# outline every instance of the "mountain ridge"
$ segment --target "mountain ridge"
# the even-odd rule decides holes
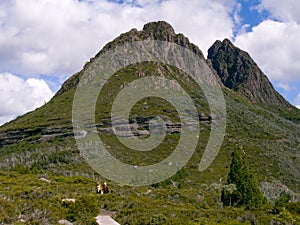
[[[206,60],[201,50],[195,45],[189,41],[189,39],[182,34],[177,34],[171,25],[164,21],[158,21],[156,22],[150,22],[144,25],[143,29],[139,31],[135,28],[118,36],[112,41],[108,43],[88,62],[84,66],[82,70],[74,74],[62,84],[62,86],[55,95],[54,99],[58,96],[63,94],[71,89],[76,88],[81,76],[85,71],[94,61],[98,57],[111,49],[121,45],[127,42],[147,40],[157,40],[166,41],[178,44],[189,49],[202,59],[206,61],[208,65],[219,82],[220,86],[228,88],[240,94],[253,103],[259,103],[280,106],[288,110],[295,110],[295,107],[291,106],[281,95],[277,93],[268,79],[257,66],[248,53],[241,50],[233,45],[230,40],[226,39],[222,42],[217,40],[208,51],[208,56]],[[61,128],[47,128],[47,125],[43,125],[36,128],[30,129],[21,129],[17,131],[12,130],[5,133],[0,132],[0,146],[8,144],[13,144],[28,137],[42,133],[43,137],[39,140],[48,140],[54,137],[60,137],[71,136],[72,130],[72,125]],[[234,69],[227,68],[229,63]],[[259,79],[251,79],[254,75]],[[4,127],[9,127],[9,125],[4,125]],[[54,121],[59,118],[51,120]]]
[[[277,92],[268,78],[262,71],[248,53],[233,45],[233,44],[230,40],[225,38],[222,42],[218,40],[208,49],[208,53],[206,61],[209,67],[211,68],[220,84],[239,93],[253,103],[259,103],[282,107],[288,110],[296,111],[296,107],[292,105],[283,97]],[[164,21],[158,21],[156,22],[150,22],[144,25],[143,29],[139,31],[135,28],[116,37],[113,41],[109,42],[92,58],[84,66],[82,70],[74,74],[62,84],[62,86],[55,95],[58,95],[71,88],[77,85],[82,74],[88,66],[95,59],[109,50],[128,42],[147,40],[158,40],[170,42],[178,44],[191,50],[202,59],[206,59],[205,58],[201,50],[195,45],[189,41],[189,39],[180,33],[176,33],[173,27],[168,23]]]

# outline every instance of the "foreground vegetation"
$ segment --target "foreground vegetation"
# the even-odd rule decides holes
[[[271,220],[275,224],[300,224],[300,202],[291,202],[292,197],[289,193],[283,192],[272,202],[264,197],[258,187],[256,175],[250,167],[246,156],[242,147],[237,146],[233,150],[227,180],[217,180],[218,175],[209,182],[208,176],[213,174],[208,172],[200,173],[189,164],[175,175],[166,181],[146,187],[140,187],[120,186],[108,181],[111,193],[102,195],[96,193],[96,182],[105,180],[91,170],[79,157],[72,162],[67,160],[73,157],[63,154],[50,154],[55,156],[45,164],[43,160],[36,160],[32,165],[27,167],[19,165],[12,167],[8,170],[0,172],[0,224],[58,224],[58,220],[67,220],[75,224],[95,224],[95,217],[102,213],[109,213],[121,224],[270,224]],[[56,169],[61,167],[61,173]],[[74,151],[72,155],[78,155]]]
[[[21,174],[17,172],[0,172],[1,181],[0,188],[1,192],[0,203],[0,224],[57,224],[59,220],[65,219],[76,224],[95,224],[94,217],[103,212],[110,211],[115,212],[116,220],[123,224],[270,224],[270,221],[279,221],[283,224],[300,224],[300,203],[287,203],[288,199],[283,197],[277,201],[276,205],[265,204],[257,207],[245,206],[223,206],[220,200],[221,190],[216,188],[216,184],[207,185],[203,184],[197,188],[181,187],[175,187],[167,182],[147,187],[136,188],[132,187],[123,187],[109,183],[110,187],[113,192],[105,195],[99,195],[95,194],[95,180],[79,176],[67,177],[51,175],[47,176],[38,174]],[[67,199],[76,199],[75,203],[62,200]]]

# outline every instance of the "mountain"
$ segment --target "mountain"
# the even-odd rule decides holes
[[[261,188],[270,201],[274,203],[282,191],[292,196],[294,202],[299,197],[300,187],[300,154],[300,129],[299,124],[300,112],[293,107],[276,92],[266,77],[247,53],[235,47],[229,40],[217,41],[209,50],[207,61],[198,47],[190,42],[183,34],[176,34],[171,25],[163,21],[147,23],[141,31],[134,29],[121,35],[104,46],[95,57],[85,64],[82,70],[70,77],[56,94],[47,104],[0,127],[0,180],[0,223],[11,224],[23,220],[30,224],[55,224],[62,218],[67,219],[75,224],[88,224],[97,212],[116,214],[116,220],[123,224],[237,224],[239,220],[254,223],[268,224],[282,212],[282,208],[255,209],[250,206],[244,208],[222,207],[220,196],[230,168],[232,151],[238,146],[242,146],[254,176],[258,179]],[[188,163],[172,177],[162,182],[142,187],[121,186],[113,182],[107,181],[113,193],[101,196],[94,194],[95,182],[107,180],[91,168],[81,155],[75,142],[72,123],[72,108],[77,86],[85,73],[101,67],[97,60],[106,52],[126,43],[140,40],[158,40],[172,42],[189,49],[211,68],[213,73],[220,82],[226,103],[226,134],[220,150],[212,164],[201,173],[198,166],[207,144],[213,122],[220,120],[211,114],[210,107],[203,92],[196,83],[181,70],[173,66],[155,62],[146,62],[130,65],[118,71],[109,78],[100,93],[95,108],[95,124],[87,124],[91,127],[96,127],[96,132],[114,157],[134,168],[155,164],[167,158],[176,147],[180,139],[181,131],[180,119],[174,106],[163,99],[151,97],[140,100],[132,108],[129,119],[131,132],[140,139],[147,139],[150,132],[149,126],[156,116],[160,116],[166,123],[166,137],[158,147],[150,151],[135,151],[123,145],[116,137],[112,128],[111,111],[113,102],[120,90],[138,78],[145,77],[156,77],[176,80],[191,97],[197,110],[200,126],[199,140],[196,149]],[[292,217],[296,218],[298,205],[284,205]],[[128,130],[123,130],[124,138],[130,138]],[[70,198],[77,199],[75,203],[63,201]],[[123,123],[120,119],[117,124],[122,128]]]
[[[236,47],[227,39],[222,41],[217,41],[209,48],[208,53],[208,58],[211,62],[213,67],[216,71],[221,80],[225,86],[233,90],[242,94],[253,103],[258,103],[271,105],[275,107],[282,107],[288,110],[292,110],[294,107],[279,94],[273,87],[271,83],[266,76],[257,65],[248,53]]]

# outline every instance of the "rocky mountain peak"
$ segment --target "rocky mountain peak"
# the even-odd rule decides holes
[[[201,58],[205,60],[205,58],[201,50],[195,45],[189,41],[189,39],[180,33],[177,34],[172,26],[168,23],[164,21],[158,21],[156,22],[150,22],[144,25],[143,29],[140,31],[134,28],[127,32],[120,35],[112,41],[108,43],[98,52],[94,58],[90,59],[90,62],[86,63],[82,71],[73,75],[63,84],[61,89],[57,93],[56,95],[59,95],[73,87],[77,86],[79,79],[81,75],[85,70],[94,60],[96,58],[108,51],[115,48],[115,47],[120,46],[128,42],[140,41],[147,40],[154,40],[165,41],[177,44],[181,46],[189,49]]]
[[[191,50],[200,57],[204,59],[204,56],[201,50],[195,45],[191,43],[187,37],[180,33],[177,34],[172,26],[168,23],[164,21],[157,21],[155,22],[150,22],[144,25],[142,31],[138,31],[136,28],[132,29],[128,32],[122,34],[118,37],[104,46],[104,47],[96,56],[105,52],[110,49],[123,44],[127,42],[139,41],[148,40],[157,40],[170,42],[178,44]]]
[[[176,35],[173,27],[168,23],[164,21],[158,21],[156,22],[150,22],[144,25],[143,30],[146,33],[151,34],[157,37],[164,37],[165,35],[168,36],[174,36]]]
[[[285,108],[289,109],[293,108],[274,88],[270,82],[267,77],[260,69],[248,53],[236,47],[229,39],[226,39],[222,41],[217,41],[209,48],[208,53],[208,60],[210,60],[213,68],[214,69],[224,85],[224,86],[240,93],[251,101],[255,103],[261,103],[271,105],[281,106]]]

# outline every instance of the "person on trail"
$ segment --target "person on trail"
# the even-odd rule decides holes
[[[96,187],[96,193],[99,194],[103,194],[103,188],[101,182],[98,182],[97,186]]]
[[[103,186],[104,194],[109,193],[109,189],[107,183],[108,182],[104,182],[104,188]]]

